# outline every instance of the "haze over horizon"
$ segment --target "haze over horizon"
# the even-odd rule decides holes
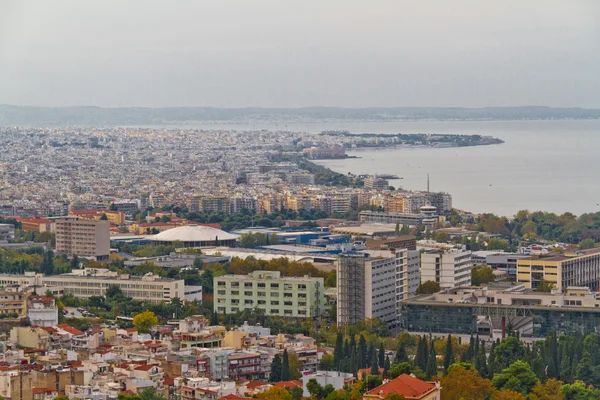
[[[514,1],[493,1],[457,0],[425,3],[414,0],[368,2],[355,0],[307,1],[180,1],[167,3],[145,0],[80,2],[75,0],[0,2],[0,104],[47,106],[154,107],[306,107],[310,106],[365,107],[480,107],[534,105],[557,107],[600,108],[600,51],[600,3],[594,0],[560,1],[546,0]]]

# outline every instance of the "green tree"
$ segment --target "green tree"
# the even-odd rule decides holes
[[[272,382],[277,382],[281,381],[282,369],[282,361],[281,357],[278,352],[273,358],[271,365],[271,369],[269,381]]]
[[[428,359],[425,372],[427,380],[428,379],[437,376],[437,357],[434,344],[432,340],[431,345],[429,351]]]
[[[382,341],[380,344],[378,351],[378,363],[379,367],[383,367],[385,363],[385,349]]]
[[[290,380],[290,369],[289,358],[288,353],[286,348],[283,353],[282,363],[281,374],[281,379],[282,381],[286,381]]]
[[[542,278],[543,279],[540,279],[539,283],[535,290],[539,292],[552,292],[550,291],[554,288],[554,284]]]
[[[147,310],[143,312],[136,315],[133,319],[133,323],[138,332],[142,333],[146,333],[150,331],[150,329],[158,324],[158,319],[155,314],[151,311]]]
[[[331,354],[325,354],[321,359],[319,363],[319,367],[321,370],[330,371],[335,369],[334,356]]]
[[[416,294],[431,294],[439,292],[441,290],[440,285],[439,283],[431,281],[427,281],[425,282],[420,284],[417,290]]]
[[[487,283],[492,282],[495,278],[492,268],[486,265],[481,265],[472,267],[471,272],[471,277],[472,285],[477,286]]]
[[[409,362],[403,362],[398,364],[393,364],[390,369],[388,375],[390,379],[393,379],[403,374],[411,374],[412,372],[412,368]]]
[[[100,220],[107,221],[108,219],[107,215],[104,213],[100,218]]]
[[[447,340],[444,358],[444,374],[447,374],[449,366],[455,362],[455,357],[452,344],[452,338],[450,334],[449,334],[447,338]]]
[[[523,359],[524,353],[525,351],[523,346],[519,339],[513,336],[509,336],[500,342],[500,344],[495,347],[494,352],[494,359],[498,369],[499,370],[506,368],[516,361]]]
[[[306,386],[307,390],[313,398],[318,399],[323,399],[324,397],[324,388],[319,384],[315,378],[311,378],[307,383]]]
[[[511,390],[523,394],[524,396],[528,394],[531,389],[535,386],[538,381],[538,377],[536,375],[531,369],[530,365],[523,361],[516,361],[506,368],[501,373],[494,376],[492,383],[497,389]]]
[[[301,400],[303,396],[303,391],[302,387],[296,386],[292,386],[294,387],[288,388],[288,390],[292,398],[292,400]]]
[[[159,394],[152,388],[146,388],[139,394],[140,400],[167,400],[165,397]]]
[[[596,243],[594,239],[589,238],[582,240],[578,245],[580,249],[585,249],[594,248],[596,245]]]

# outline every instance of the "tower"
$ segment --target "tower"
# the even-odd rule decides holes
[[[429,173],[427,173],[427,192],[431,191],[430,190],[430,186]]]

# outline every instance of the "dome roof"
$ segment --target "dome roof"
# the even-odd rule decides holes
[[[155,235],[149,236],[148,239],[154,241],[158,241],[171,242],[175,241],[188,242],[199,242],[214,241],[217,237],[219,241],[224,240],[234,240],[238,238],[238,235],[228,233],[222,230],[205,226],[187,225],[166,230]]]

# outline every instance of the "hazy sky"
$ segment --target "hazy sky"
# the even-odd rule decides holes
[[[467,107],[529,105],[600,107],[600,0],[363,0],[213,0],[115,0],[0,0],[0,103],[27,105],[169,106],[268,107],[292,107],[318,105],[357,107],[380,106],[462,106]]]

